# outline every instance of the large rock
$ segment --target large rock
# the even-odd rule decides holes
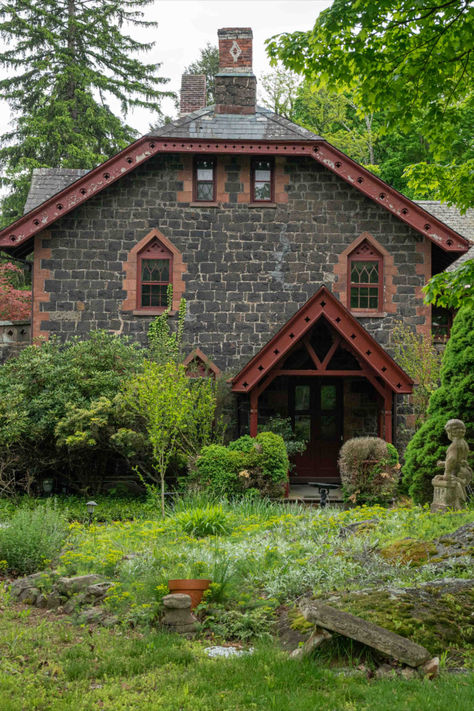
[[[308,600],[301,605],[302,612],[305,618],[323,628],[350,638],[367,645],[386,655],[394,658],[412,667],[417,667],[428,661],[432,655],[423,647],[395,633],[349,613],[342,611],[316,600]]]
[[[71,596],[75,593],[79,592],[93,585],[103,582],[104,580],[103,576],[95,574],[88,574],[86,575],[76,576],[71,578],[63,577],[59,578],[56,584],[56,589],[59,593],[67,596]]]

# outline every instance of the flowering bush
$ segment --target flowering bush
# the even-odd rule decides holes
[[[18,285],[23,274],[22,270],[14,264],[9,262],[0,264],[0,320],[19,321],[30,318],[31,308],[31,291],[19,289]]]

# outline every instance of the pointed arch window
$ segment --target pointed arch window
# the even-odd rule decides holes
[[[139,252],[137,261],[138,273],[137,304],[137,308],[141,310],[154,310],[167,307],[167,295],[168,285],[172,283],[173,263],[173,254],[155,237]]]
[[[380,312],[383,308],[383,256],[365,239],[348,256],[348,292],[350,309],[354,311],[365,311]]]

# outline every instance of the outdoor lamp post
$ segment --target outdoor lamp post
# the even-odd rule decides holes
[[[93,517],[95,506],[96,508],[97,504],[95,501],[90,501],[86,503],[87,510],[89,515],[89,526],[91,525]]]

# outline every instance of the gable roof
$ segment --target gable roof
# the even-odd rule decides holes
[[[446,224],[450,226],[471,242],[474,242],[474,208],[468,208],[463,215],[457,207],[433,200],[416,200],[415,202],[421,207],[428,212]]]
[[[26,214],[49,198],[58,193],[84,175],[89,171],[84,169],[62,168],[35,168],[33,170],[31,183],[24,209],[24,214]]]
[[[324,285],[296,312],[282,328],[249,362],[232,380],[232,392],[250,393],[285,357],[304,336],[310,331],[320,318],[325,318],[333,329],[349,344],[350,348],[367,367],[370,373],[378,378],[389,387],[392,392],[401,393],[412,393],[413,381],[350,313],[343,305]],[[331,376],[331,371],[325,371],[326,376]]]
[[[19,255],[27,251],[24,245],[35,235],[47,228],[66,214],[159,153],[194,153],[262,155],[283,155],[306,156],[315,160],[429,239],[447,252],[466,252],[470,244],[462,236],[334,147],[314,134],[264,109],[259,109],[255,114],[242,116],[214,114],[212,107],[208,107],[156,130],[157,135],[143,136],[125,149],[79,178],[74,182],[30,211],[0,232],[0,247]],[[176,136],[175,133],[190,131],[193,125],[196,129],[206,120],[208,115],[216,130],[235,131],[231,137]],[[238,137],[257,131],[255,127],[262,125],[258,130],[268,133],[263,139]],[[269,138],[272,132],[280,132],[278,137]]]

